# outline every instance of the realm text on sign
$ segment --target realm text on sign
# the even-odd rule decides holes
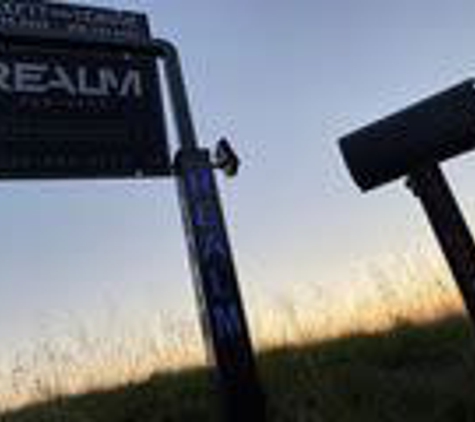
[[[143,97],[142,79],[140,71],[134,69],[130,69],[120,72],[111,67],[94,68],[80,65],[70,69],[58,64],[23,62],[8,63],[0,61],[0,92],[9,93],[46,94],[56,91],[73,96],[112,97]]]

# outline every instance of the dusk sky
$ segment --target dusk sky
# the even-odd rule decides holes
[[[293,1],[167,0],[88,1],[90,4],[145,11],[150,17],[154,35],[175,42],[181,54],[199,138],[202,146],[213,147],[220,136],[228,137],[243,161],[240,175],[232,181],[218,175],[244,298],[251,315],[269,306],[290,301],[297,306],[316,307],[323,313],[365,293],[365,268],[384,267],[385,259],[440,258],[420,207],[400,181],[364,195],[353,184],[339,154],[337,139],[345,134],[427,96],[475,75],[474,25],[475,3],[470,0],[359,0],[297,0]],[[0,187],[0,330],[2,354],[21,353],[38,339],[67,332],[82,324],[107,333],[108,324],[126,324],[132,330],[168,319],[195,317],[195,305],[174,181],[169,178],[143,181],[103,182],[1,182]],[[470,154],[445,165],[469,221],[475,219],[475,155]],[[175,139],[170,137],[172,151],[176,151]],[[389,272],[398,266],[392,263]]]

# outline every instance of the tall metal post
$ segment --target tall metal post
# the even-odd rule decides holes
[[[420,169],[412,173],[408,178],[408,187],[421,202],[442,250],[447,260],[452,273],[460,291],[473,324],[475,325],[475,244],[461,211],[458,206],[456,200],[442,171],[438,165],[434,164]]]
[[[172,45],[163,41],[156,41],[164,51],[165,69],[180,145],[180,149],[176,157],[175,166],[181,208],[185,227],[190,259],[199,308],[201,323],[210,361],[215,365],[218,385],[221,392],[224,414],[227,422],[266,421],[266,409],[264,396],[258,378],[253,350],[240,293],[230,245],[226,230],[213,168],[208,151],[199,148],[193,124],[178,54]]]

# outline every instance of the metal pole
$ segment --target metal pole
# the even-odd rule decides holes
[[[266,421],[266,408],[264,395],[259,382],[254,355],[228,237],[213,168],[208,151],[199,148],[194,129],[183,76],[177,51],[171,44],[160,41],[160,45],[165,51],[165,70],[181,149],[176,156],[175,165],[180,203],[185,229],[203,333],[210,361],[215,365],[218,384],[222,396],[223,412],[226,422]]]
[[[442,250],[448,262],[451,271],[461,293],[471,320],[475,327],[475,243],[459,207],[447,181],[439,165],[435,164],[420,169],[409,175],[407,184],[409,188],[420,201],[425,211]]]
[[[178,134],[178,141],[182,150],[194,150],[198,149],[198,145],[196,133],[193,123],[190,105],[188,99],[187,92],[180,61],[179,55],[177,50],[173,44],[167,41],[158,39],[153,42],[158,51],[162,51],[162,56],[164,60],[166,79],[167,79],[173,113]]]

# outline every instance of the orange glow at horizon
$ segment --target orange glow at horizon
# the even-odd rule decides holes
[[[378,257],[378,266],[365,265],[361,275],[355,277],[353,293],[349,292],[346,296],[339,293],[337,300],[317,300],[314,292],[299,291],[298,295],[287,297],[285,301],[257,304],[256,308],[250,310],[249,321],[255,344],[260,350],[282,346],[295,345],[343,336],[349,333],[370,333],[389,329],[401,323],[429,321],[450,314],[463,312],[463,303],[446,267],[435,260],[430,260],[422,265],[398,259]],[[137,335],[113,334],[103,338],[91,334],[91,338],[77,338],[75,343],[70,339],[53,339],[51,343],[43,343],[28,356],[17,359],[13,365],[2,367],[2,382],[0,397],[0,408],[7,409],[53,397],[59,393],[72,393],[86,391],[92,388],[105,388],[123,383],[145,379],[157,372],[205,365],[204,349],[197,324],[184,320],[177,322],[170,321],[158,336],[152,324]]]

